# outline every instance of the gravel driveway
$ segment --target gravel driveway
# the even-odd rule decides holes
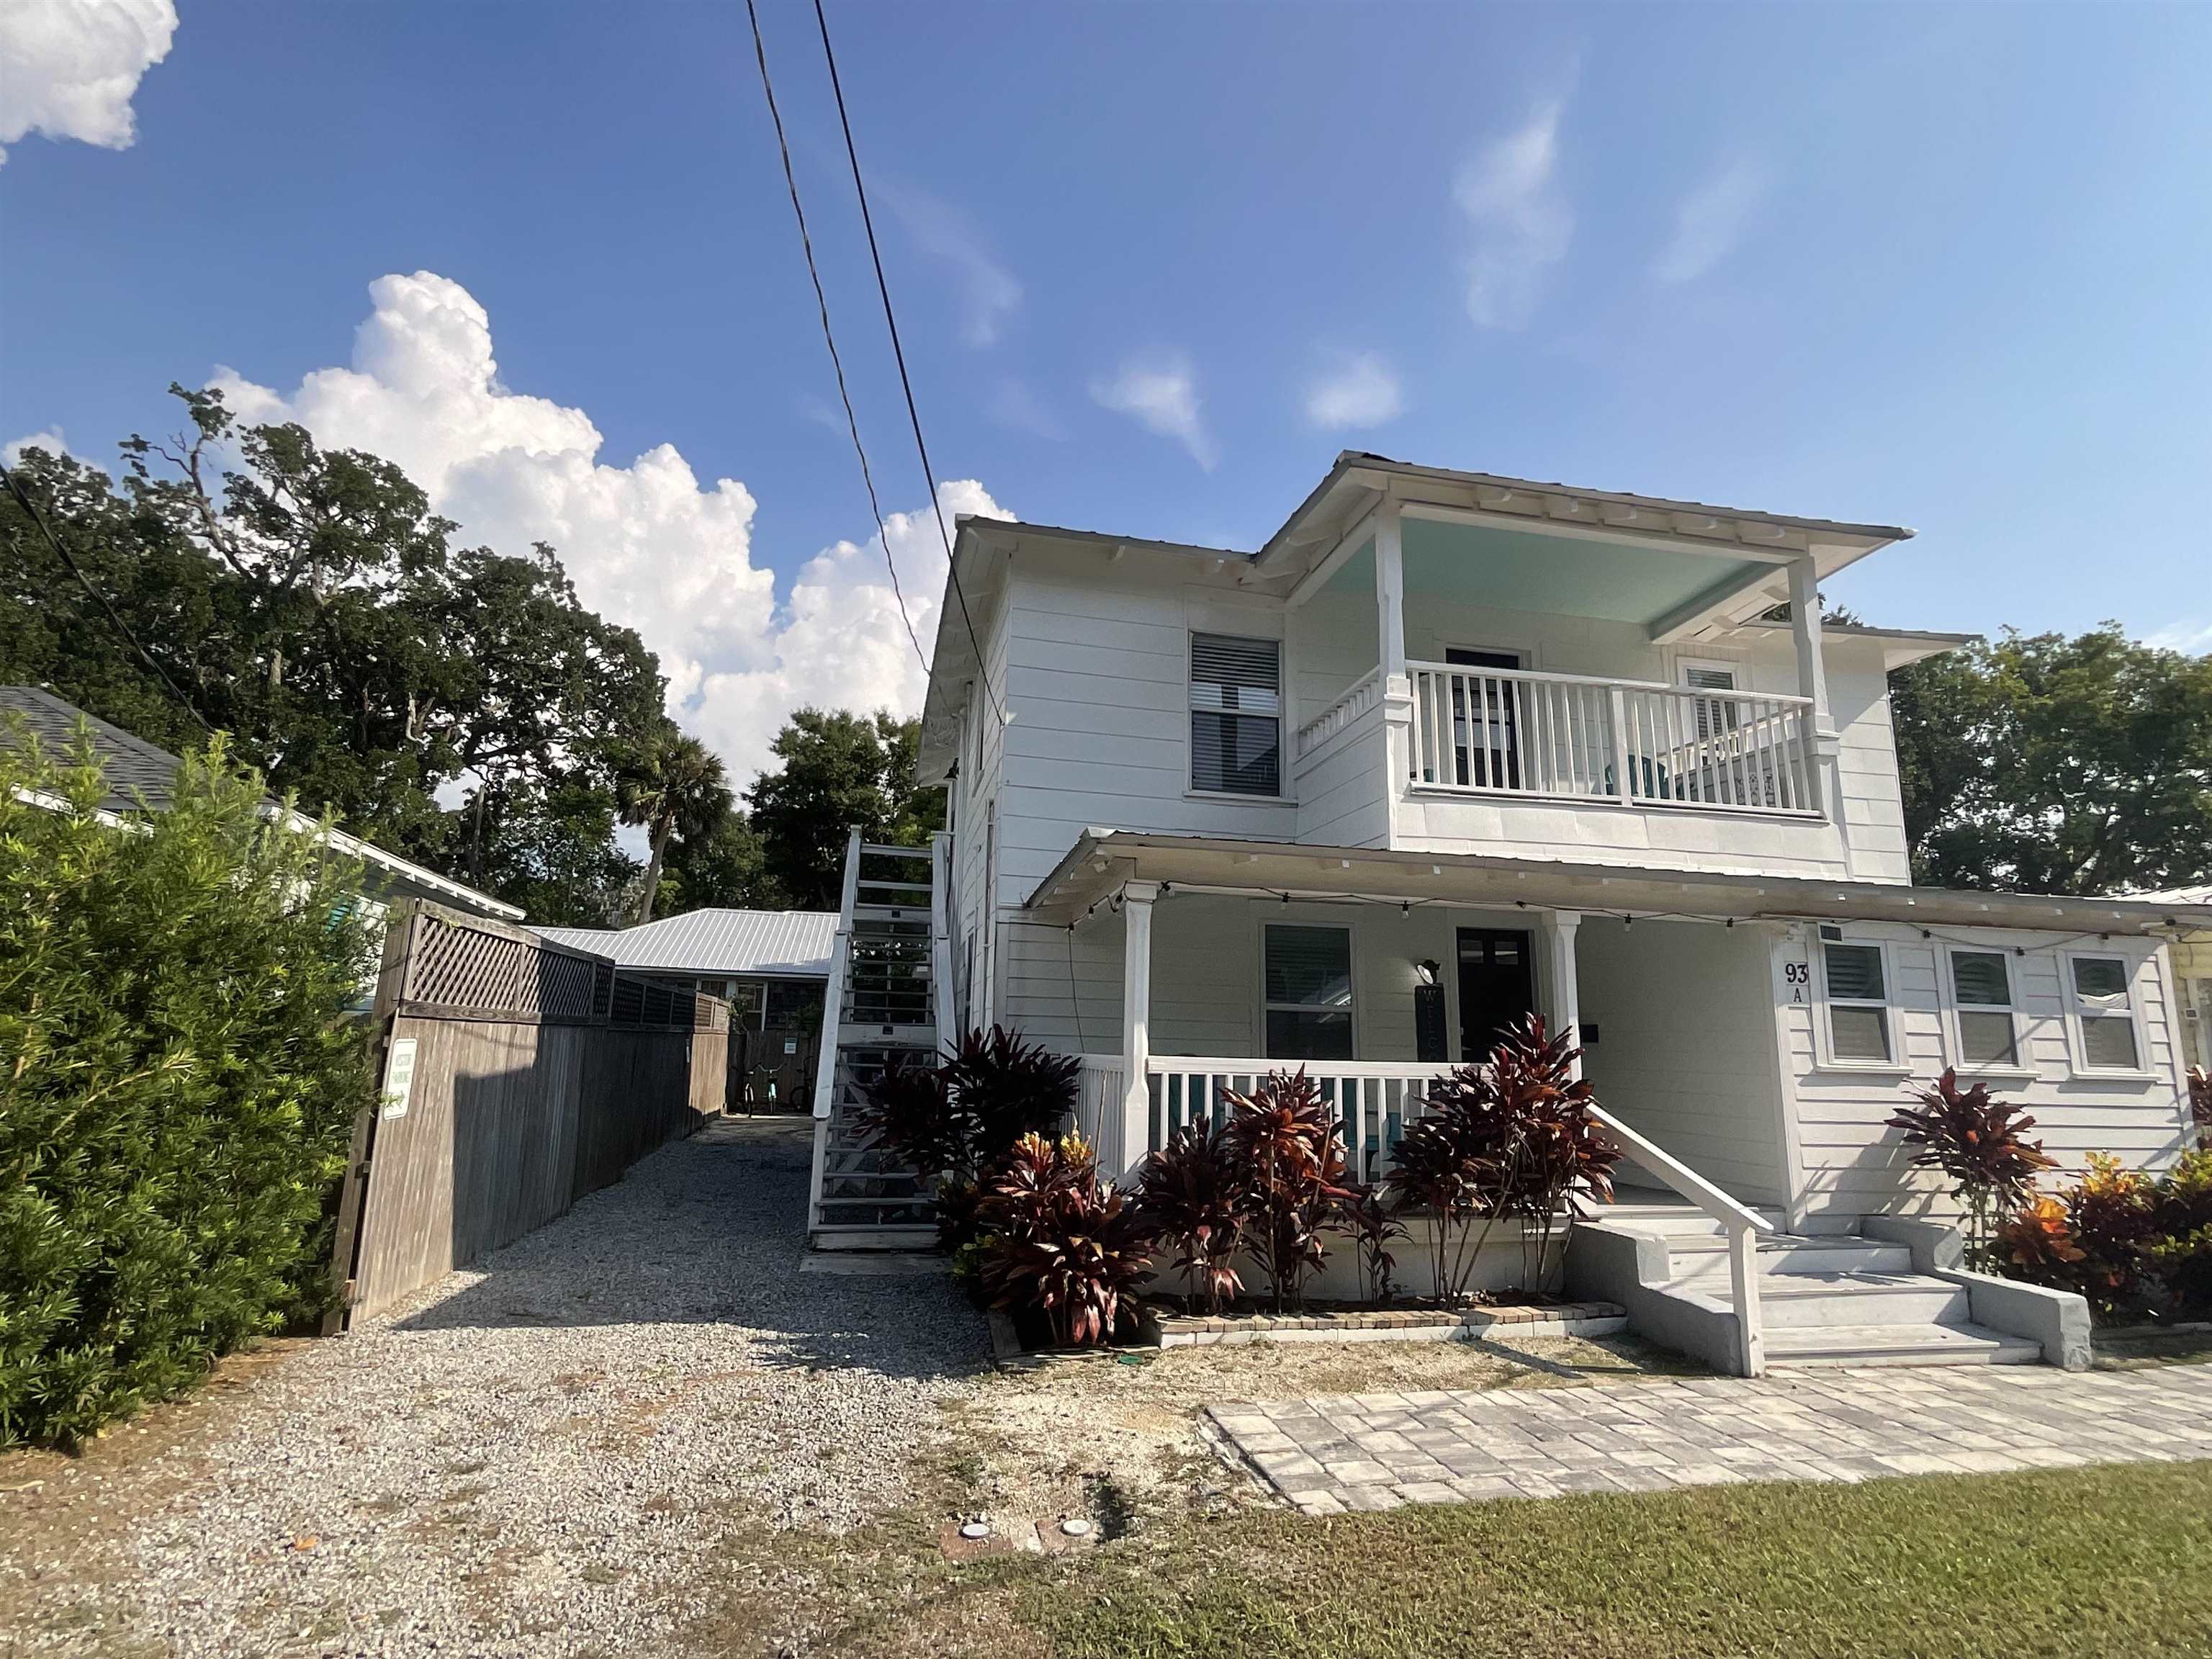
[[[309,1345],[247,1391],[211,1443],[189,1447],[194,1477],[131,1535],[135,1564],[68,1634],[51,1625],[35,1643],[51,1650],[170,1648],[185,1655],[461,1653],[540,1656],[661,1651],[698,1611],[713,1543],[732,1524],[847,1528],[898,1501],[907,1460],[943,1435],[942,1401],[972,1391],[988,1351],[983,1322],[940,1278],[799,1274],[809,1146],[805,1121],[730,1120],[664,1149],[562,1219],[341,1340]]]

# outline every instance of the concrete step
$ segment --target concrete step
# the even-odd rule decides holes
[[[1909,1273],[1913,1267],[1911,1251],[1906,1246],[1845,1238],[1814,1239],[1785,1237],[1761,1239],[1754,1254],[1757,1268],[1764,1275],[1859,1273]],[[1677,1281],[1727,1284],[1730,1273],[1725,1241],[1670,1241],[1671,1276]]]
[[[1760,1288],[1763,1323],[1770,1329],[1841,1328],[1963,1324],[1968,1318],[1969,1299],[1965,1288],[1917,1274],[1845,1273],[1781,1274],[1762,1279]]]
[[[2037,1364],[2043,1358],[2039,1345],[1967,1322],[1905,1327],[1832,1325],[1802,1328],[1781,1328],[1767,1331],[1765,1340],[1765,1357],[1771,1368]]]

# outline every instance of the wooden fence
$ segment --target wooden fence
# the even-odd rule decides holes
[[[373,1313],[560,1216],[580,1197],[616,1181],[636,1159],[722,1110],[727,1072],[728,1010],[723,1000],[621,975],[611,962],[513,927],[413,900],[394,910],[373,1017],[380,1025],[382,1100],[356,1124],[353,1167],[340,1212],[333,1271],[343,1276],[347,1311]]]

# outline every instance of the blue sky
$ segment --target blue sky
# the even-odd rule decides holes
[[[2079,629],[2115,616],[2140,635],[2212,646],[2212,557],[2195,502],[2212,470],[2212,8],[918,7],[830,0],[830,18],[934,460],[957,504],[1136,534],[1256,546],[1345,447],[1450,465],[1917,527],[1920,538],[1842,579],[1832,595],[1875,620],[1922,627]],[[130,430],[168,428],[161,387],[228,370],[244,405],[395,453],[486,540],[547,534],[571,556],[587,599],[640,627],[672,666],[685,713],[743,769],[791,702],[836,694],[909,703],[920,682],[879,582],[870,524],[815,321],[740,5],[706,4],[181,3],[173,40],[136,87],[134,142],[78,115],[0,118],[0,439],[50,431],[100,462]],[[769,52],[885,508],[926,505],[872,290],[810,7],[763,0]],[[926,642],[943,563],[924,520],[892,525]],[[159,22],[167,0],[118,0]]]

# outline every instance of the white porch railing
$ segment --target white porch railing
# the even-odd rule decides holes
[[[1098,1150],[1101,1168],[1132,1176],[1146,1156],[1194,1121],[1218,1121],[1226,1113],[1222,1091],[1248,1091],[1269,1072],[1298,1068],[1302,1062],[1247,1058],[1152,1056],[1147,1060],[1148,1105],[1144,1146],[1133,1145],[1127,1131],[1123,1062],[1116,1056],[1085,1056],[1079,1080],[1077,1126]],[[1425,1114],[1426,1086],[1449,1069],[1438,1063],[1306,1061],[1302,1064],[1338,1113],[1347,1154],[1347,1176],[1370,1182],[1382,1176],[1407,1126]],[[1732,1308],[1738,1320],[1739,1358],[1746,1376],[1764,1371],[1762,1321],[1755,1251],[1757,1235],[1777,1231],[1773,1225],[1611,1113],[1592,1104],[1590,1114],[1616,1147],[1722,1226],[1729,1238]],[[1603,1206],[1584,1206],[1586,1213],[1601,1217]]]
[[[1647,805],[1693,805],[1703,808],[1795,815],[1819,813],[1812,762],[1809,699],[1759,693],[1723,692],[1522,670],[1409,662],[1413,694],[1411,778],[1416,787],[1475,793],[1612,799]]]
[[[1380,705],[1383,690],[1380,668],[1376,668],[1346,690],[1321,714],[1297,728],[1293,759],[1300,760],[1315,752],[1371,709]]]

